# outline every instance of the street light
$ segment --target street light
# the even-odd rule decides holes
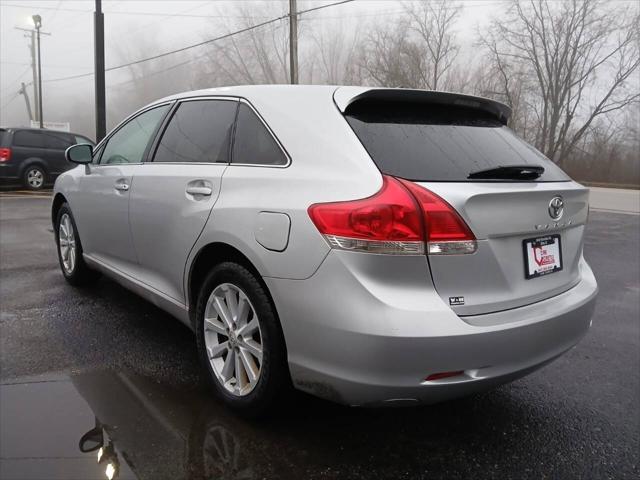
[[[38,89],[39,93],[38,97],[39,107],[39,117],[40,129],[44,128],[43,125],[42,93],[42,86],[41,63],[40,33],[40,29],[42,25],[42,19],[40,15],[33,15],[32,18],[37,34],[37,51],[38,73]]]

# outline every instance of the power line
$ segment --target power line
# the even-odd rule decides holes
[[[202,46],[256,29],[281,20],[288,18],[290,14],[285,14],[257,24],[207,40],[166,52],[134,61],[111,67],[105,69],[105,72],[112,71],[149,61],[161,58]],[[42,81],[48,83],[69,80],[91,76],[93,75],[93,71],[85,73],[52,79]],[[299,15],[322,9],[347,3],[355,0],[342,0],[337,2],[305,10],[299,11],[298,14]]]

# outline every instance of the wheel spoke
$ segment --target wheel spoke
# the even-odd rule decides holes
[[[69,271],[73,271],[74,269],[76,257],[75,254],[75,249],[73,248],[69,248]]]
[[[245,295],[239,292],[238,307],[237,311],[236,324],[240,329],[246,324],[250,310],[251,310],[249,302]]]
[[[240,342],[241,347],[245,348],[249,352],[254,356],[261,362],[262,360],[262,346],[254,340],[250,339],[247,339]]]
[[[245,387],[246,383],[246,375],[244,371],[240,357],[236,352],[234,356],[235,358],[235,369],[236,387],[240,392]]]
[[[225,301],[228,313],[230,318],[233,322],[235,324],[237,320],[238,308],[237,292],[227,287],[224,292],[225,294]]]
[[[244,336],[249,336],[255,332],[258,328],[258,322],[256,318],[253,318],[250,322],[242,327],[238,330],[238,334]]]
[[[228,333],[225,327],[222,323],[217,322],[215,319],[209,318],[210,319],[205,319],[205,331],[212,331],[223,335],[227,337]]]
[[[224,342],[207,349],[208,350],[209,358],[212,359],[221,357],[228,349],[228,342],[226,341]]]
[[[240,350],[240,356],[244,368],[250,383],[252,384],[257,381],[258,378],[259,370],[251,356],[245,348],[241,347]]]
[[[67,249],[69,245],[69,241],[65,238],[60,238],[59,241],[60,247],[67,247]]]
[[[216,296],[214,299],[214,307],[216,311],[223,321],[230,330],[233,326],[233,321],[225,303],[222,298]]]
[[[233,350],[229,350],[228,354],[221,372],[221,375],[225,383],[229,381],[232,377],[234,373],[235,365],[235,353]]]

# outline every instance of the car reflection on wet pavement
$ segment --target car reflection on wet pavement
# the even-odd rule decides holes
[[[219,409],[213,415],[205,396],[189,396],[138,375],[105,371],[48,379],[29,379],[25,382],[5,384],[0,387],[1,459],[0,477],[14,479],[145,479],[168,478],[246,479],[261,478],[265,472],[257,473],[251,465],[260,458],[242,453],[241,433],[236,431],[237,424],[243,422]]]

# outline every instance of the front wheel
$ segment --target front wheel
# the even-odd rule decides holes
[[[98,276],[97,272],[90,270],[84,261],[82,254],[82,245],[79,237],[74,219],[68,204],[64,203],[58,212],[56,224],[55,235],[59,261],[62,272],[66,280],[71,284],[75,286],[82,286],[92,283]]]
[[[199,355],[217,396],[226,404],[251,416],[258,416],[273,408],[282,393],[288,390],[289,379],[284,340],[276,313],[264,288],[255,276],[243,266],[235,263],[226,262],[217,266],[211,271],[201,287],[196,308],[197,329],[196,333]]]

